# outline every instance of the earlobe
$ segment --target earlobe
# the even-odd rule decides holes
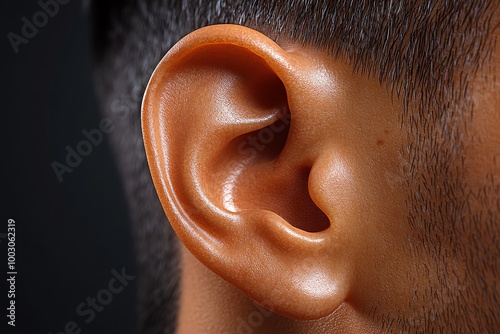
[[[333,218],[322,197],[326,196],[320,187],[310,190],[310,179],[318,179],[318,166],[312,168],[321,155],[321,146],[307,115],[316,104],[309,96],[334,88],[334,84],[318,60],[283,50],[275,42],[256,31],[241,26],[226,25],[203,28],[190,34],[173,47],[154,71],[144,97],[142,116],[144,143],[153,180],[163,207],[174,229],[185,246],[206,266],[237,287],[254,300],[284,315],[302,319],[315,319],[331,313],[345,300],[349,290],[350,265],[346,246],[330,224]],[[316,80],[322,80],[320,88]]]

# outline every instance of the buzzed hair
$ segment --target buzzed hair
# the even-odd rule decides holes
[[[278,42],[286,40],[329,52],[331,56],[350,64],[355,72],[377,78],[402,105],[400,120],[408,129],[408,145],[401,148],[402,167],[408,192],[406,202],[411,212],[407,222],[416,230],[415,238],[421,242],[438,243],[462,218],[460,212],[448,213],[457,219],[450,224],[450,216],[436,213],[428,219],[419,214],[423,205],[429,210],[449,210],[431,199],[443,187],[454,193],[464,192],[468,187],[459,180],[451,185],[447,177],[450,168],[460,168],[463,162],[460,132],[464,130],[466,120],[472,117],[473,107],[469,100],[473,87],[468,84],[490,60],[496,41],[491,37],[499,22],[494,21],[500,2],[484,0],[468,1],[454,0],[432,1],[422,0],[415,1],[393,0],[379,1],[325,0],[279,1],[260,0],[172,1],[149,0],[145,1],[93,1],[89,9],[96,70],[96,85],[102,109],[106,116],[116,120],[117,129],[112,138],[130,207],[140,280],[139,305],[141,330],[145,333],[171,333],[175,331],[179,277],[178,242],[162,210],[150,176],[143,145],[140,124],[140,103],[147,82],[156,65],[167,51],[186,34],[203,26],[226,23],[243,25],[260,31]],[[372,316],[381,318],[385,331],[390,331],[398,316],[379,315],[374,312]],[[425,329],[426,324],[408,323],[400,326],[409,330],[415,325]],[[434,240],[427,240],[430,231],[439,236]],[[432,249],[417,249],[412,251],[433,253]]]

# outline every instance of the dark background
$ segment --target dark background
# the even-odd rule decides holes
[[[42,9],[36,1],[4,1],[0,4],[1,50],[2,145],[5,152],[2,156],[2,216],[0,222],[0,280],[2,333],[65,333],[64,328],[69,321],[75,321],[82,333],[136,333],[136,301],[137,277],[120,293],[113,295],[112,301],[87,324],[84,317],[77,314],[76,307],[90,297],[96,297],[100,290],[107,288],[114,269],[121,273],[123,267],[128,275],[136,275],[127,209],[107,136],[72,172],[63,174],[63,182],[59,182],[51,166],[52,161],[65,162],[67,144],[74,149],[84,137],[82,130],[97,129],[101,119],[93,89],[88,34],[81,1],[73,0],[59,7],[59,12],[48,20],[28,42],[19,46],[19,53],[15,53],[6,35],[11,32],[21,35],[22,16],[33,22],[33,15]],[[16,219],[16,328],[7,326],[7,287],[6,283],[7,261],[7,222],[9,218]]]

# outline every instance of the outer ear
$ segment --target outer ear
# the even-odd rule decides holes
[[[312,98],[335,90],[334,81],[317,61],[292,52],[287,52],[270,39],[256,31],[241,26],[220,25],[206,27],[191,33],[172,48],[154,71],[144,97],[142,115],[144,142],[153,179],[163,207],[174,229],[185,246],[206,266],[240,289],[255,301],[279,313],[296,318],[307,319],[319,318],[333,312],[347,297],[350,272],[349,252],[341,236],[342,230],[330,225],[333,217],[321,185],[321,171],[327,167],[320,159],[321,146],[307,115],[315,108],[322,108]]]

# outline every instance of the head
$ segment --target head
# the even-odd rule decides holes
[[[500,10],[496,1],[396,1],[368,2],[337,1],[153,1],[92,4],[97,87],[104,113],[116,121],[112,140],[130,205],[141,281],[140,299],[141,324],[145,332],[173,331],[177,325],[179,332],[274,332],[278,329],[296,333],[347,331],[351,332],[492,331],[500,325],[499,299],[500,251],[500,126],[499,95],[500,55],[496,40],[500,33]]]

